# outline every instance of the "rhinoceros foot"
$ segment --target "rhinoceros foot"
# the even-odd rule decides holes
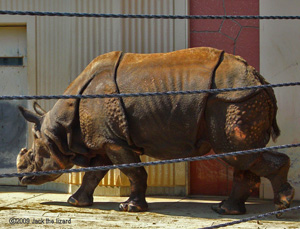
[[[119,208],[120,211],[137,212],[143,212],[148,210],[148,204],[144,201],[139,202],[127,200],[126,202],[120,203]]]
[[[291,187],[288,183],[284,185],[281,191],[276,195],[274,199],[275,205],[276,210],[282,210],[290,207],[290,205],[294,197],[295,191],[293,187]],[[275,215],[277,216],[275,217],[280,218],[281,215],[282,217],[282,213],[280,213]]]
[[[212,205],[212,210],[213,210],[219,214],[224,215],[238,215],[245,214],[246,212],[245,204],[243,203],[238,203],[228,200],[223,200],[222,202],[216,205]]]
[[[93,200],[91,200],[88,198],[80,198],[80,199],[73,196],[71,196],[68,200],[67,202],[72,205],[75,206],[79,207],[90,206],[93,204]]]

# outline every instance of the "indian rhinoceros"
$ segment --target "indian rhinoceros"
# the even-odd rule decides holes
[[[221,153],[265,147],[271,136],[274,140],[281,134],[276,121],[277,104],[272,88],[263,88],[214,94],[172,95],[163,96],[84,99],[60,99],[49,112],[32,112],[23,107],[19,107],[26,120],[35,124],[33,130],[34,140],[32,150],[22,149],[17,157],[17,167],[19,172],[40,171],[67,169],[77,165],[85,167],[140,162],[140,155],[146,155],[159,159],[170,159],[203,155],[213,149],[216,154]],[[228,88],[268,84],[262,76],[241,57],[232,55],[216,49],[205,47],[200,47],[166,53],[144,54],[125,53],[117,51],[98,56],[85,69],[69,86],[63,94],[78,95],[176,91]],[[260,177],[267,177],[273,186],[275,207],[279,210],[289,207],[295,191],[286,180],[290,165],[289,157],[281,153],[270,151],[232,157],[228,156],[222,159],[234,168],[233,190],[228,198],[212,208],[220,214],[242,214],[246,212],[245,203],[254,188],[260,184]],[[129,199],[118,206],[121,211],[146,211],[148,207],[145,197],[147,185],[147,173],[143,167],[120,169],[130,179],[131,191]],[[93,191],[108,171],[86,172],[79,190],[69,198],[68,203],[75,206],[87,206],[93,204]],[[60,175],[47,175],[45,176],[25,176],[20,178],[21,184],[40,184],[55,180]]]

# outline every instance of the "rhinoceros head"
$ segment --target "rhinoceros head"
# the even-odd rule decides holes
[[[27,150],[26,148],[22,148],[17,158],[17,169],[19,173],[28,172],[46,171],[62,169],[69,168],[73,166],[69,164],[67,156],[63,155],[53,140],[47,136],[46,131],[48,123],[47,121],[48,117],[46,112],[39,111],[35,109],[37,113],[32,112],[23,107],[20,106],[19,109],[26,120],[34,124],[32,129],[34,140],[32,145],[32,149]],[[28,176],[20,177],[21,184],[27,185],[28,184],[42,184],[56,179],[62,174],[52,174],[54,175],[32,176]]]

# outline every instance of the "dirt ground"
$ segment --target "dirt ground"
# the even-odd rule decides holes
[[[94,199],[94,205],[90,207],[79,208],[71,206],[65,202],[71,194],[27,190],[26,187],[0,186],[0,228],[106,228],[201,228],[219,224],[236,220],[275,210],[271,200],[251,199],[247,204],[247,214],[240,216],[221,216],[215,213],[211,209],[211,205],[218,202],[223,199],[219,197],[148,197],[149,208],[149,212],[138,213],[118,212],[118,203],[126,200],[126,197],[102,197],[96,196]],[[300,228],[300,210],[286,213],[280,220],[272,216],[264,219],[251,221],[228,227],[229,228]],[[300,201],[295,201],[292,206],[300,206]]]

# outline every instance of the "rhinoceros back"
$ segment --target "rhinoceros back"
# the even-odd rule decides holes
[[[199,124],[204,111],[207,94],[194,94],[192,95],[182,95],[139,97],[123,98],[125,110],[128,122],[130,136],[134,144],[138,147],[143,149],[145,154],[153,157],[166,158],[172,155],[172,157],[179,157],[194,152],[199,136]],[[194,48],[167,53],[149,54],[133,54],[129,53],[125,54],[120,62],[116,75],[117,83],[120,93],[156,92],[175,91],[196,90],[207,89],[211,87],[212,77],[222,55],[222,51],[210,48]]]
[[[203,119],[208,93],[201,94],[116,98],[94,99],[80,99],[79,112],[80,128],[84,143],[89,149],[99,149],[107,142],[124,145],[142,150],[147,155],[160,158],[179,157],[192,155],[199,146],[205,133],[201,125],[206,121]],[[121,55],[117,53],[99,57],[93,64],[101,66],[101,61],[105,62],[105,68],[96,68],[91,79],[82,90],[81,94],[105,94],[151,92],[180,91],[198,90],[205,89],[257,85],[266,83],[262,77],[241,58],[228,54],[216,49],[203,47],[176,51],[168,53],[146,54],[138,54],[128,53]],[[258,89],[238,92],[229,92],[213,95],[226,102],[237,102],[256,94]],[[272,96],[272,90],[268,93]]]

